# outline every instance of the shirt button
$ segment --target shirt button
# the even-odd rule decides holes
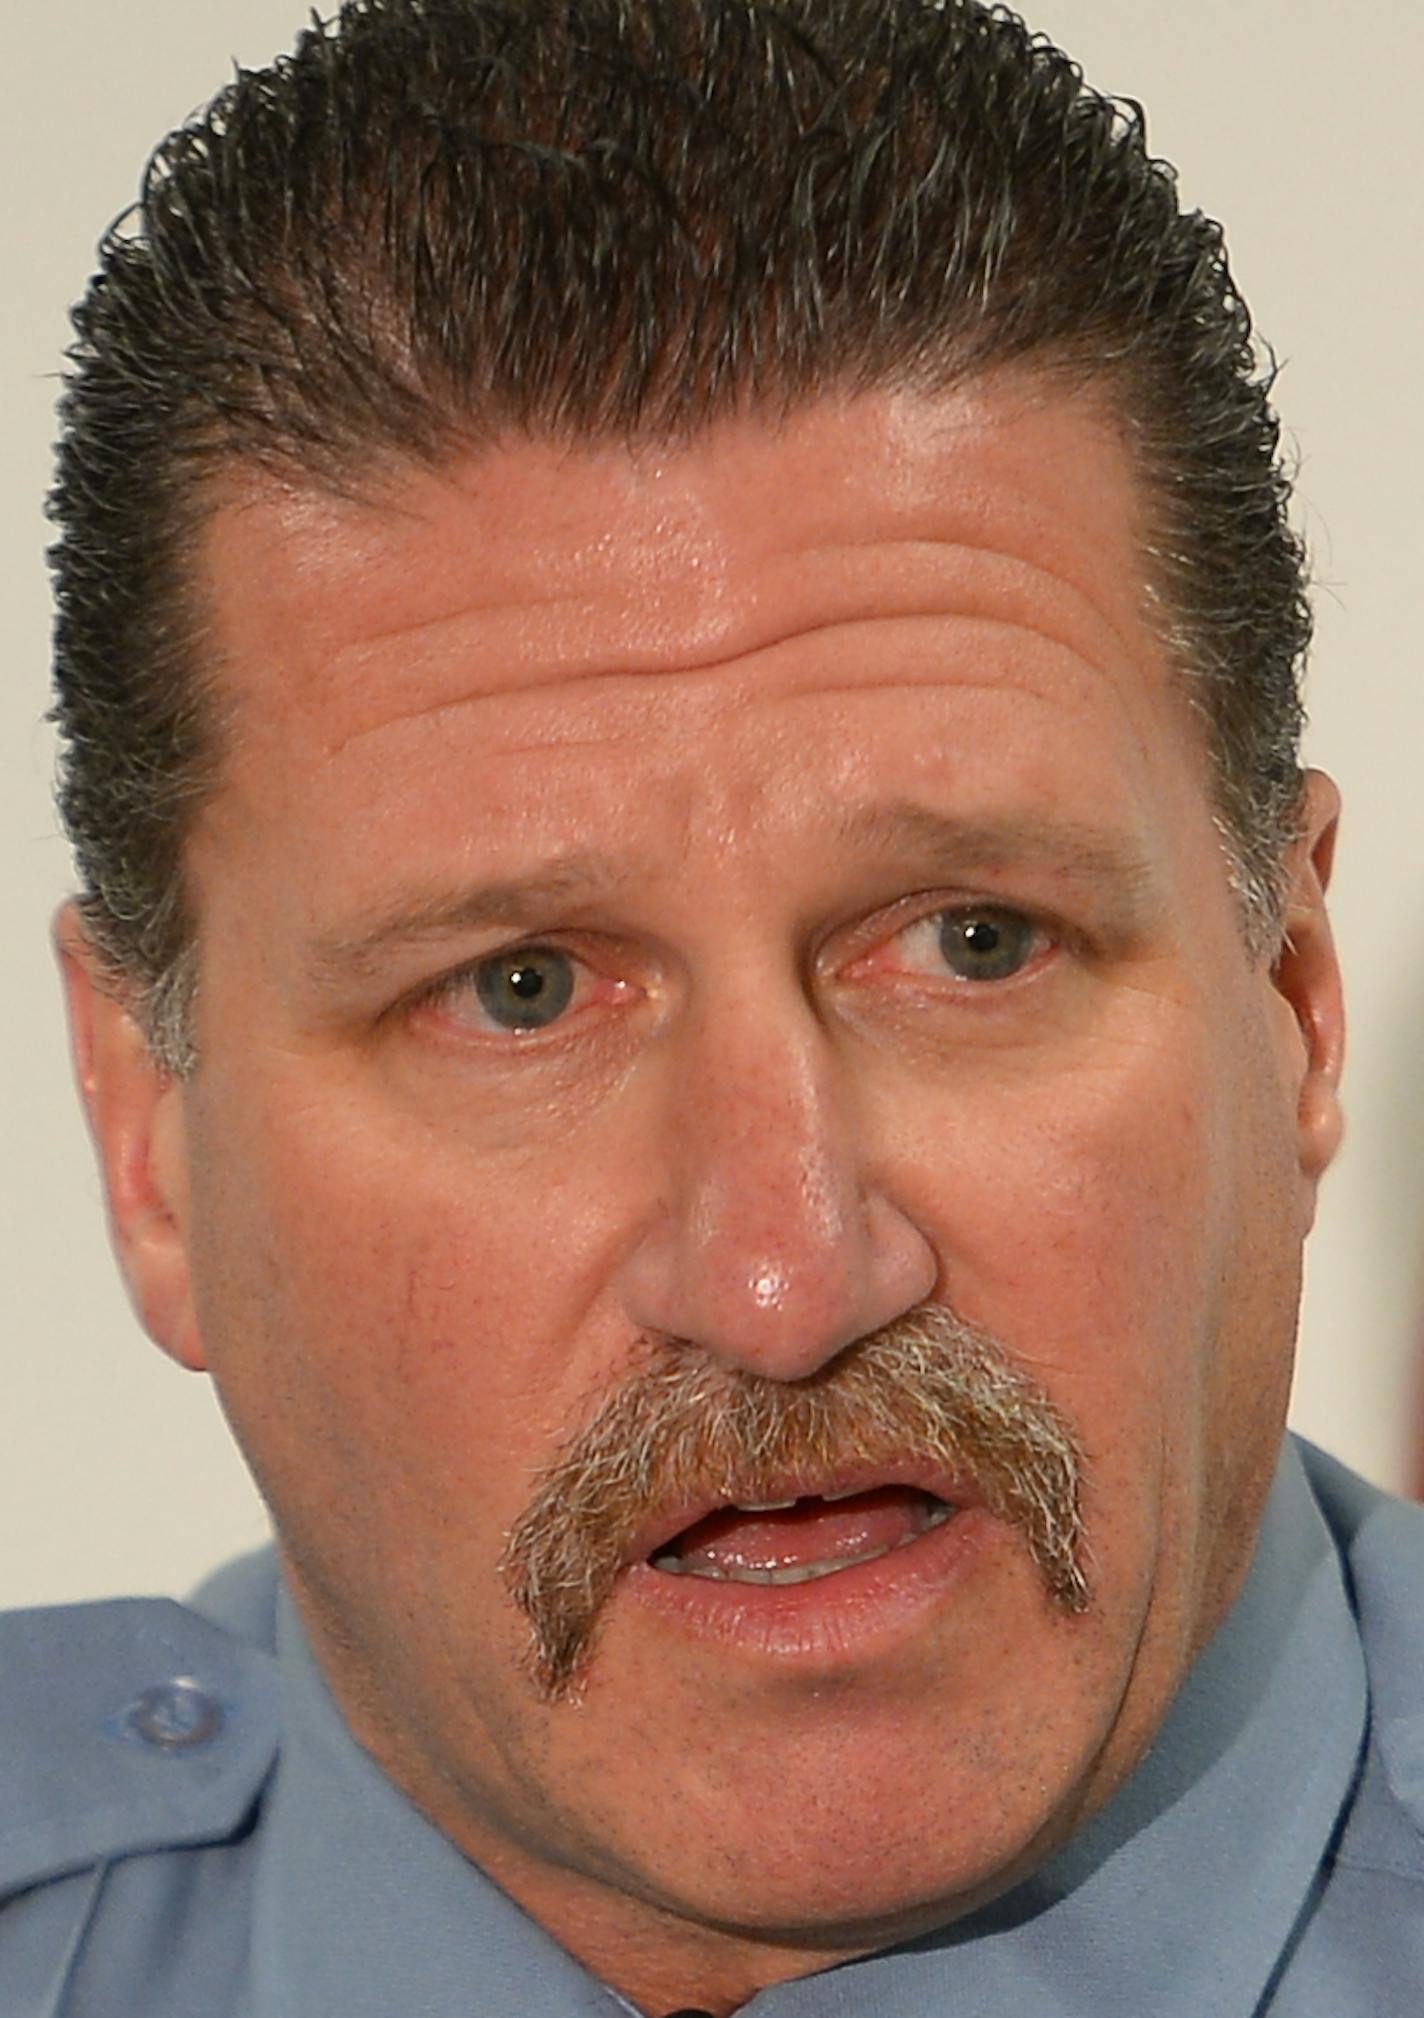
[[[124,1712],[120,1721],[123,1733],[155,1749],[170,1753],[195,1751],[210,1744],[224,1728],[225,1713],[218,1700],[191,1677],[179,1677],[146,1689]]]

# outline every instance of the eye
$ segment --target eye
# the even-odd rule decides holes
[[[479,961],[467,975],[485,1015],[499,1028],[514,1031],[532,1031],[548,1027],[568,1009],[575,993],[576,967],[572,957],[556,948],[532,946],[509,950]]]
[[[509,1049],[500,1039],[533,1039],[547,1032],[552,1040],[598,1029],[612,1012],[626,1012],[643,998],[643,991],[625,975],[608,971],[608,962],[551,944],[537,942],[512,945],[468,961],[416,991],[406,1000],[405,1013],[428,1034],[494,1043],[496,1052]]]
[[[897,935],[896,964],[904,971],[932,978],[943,975],[946,968],[959,982],[990,983],[1010,979],[1024,969],[1041,949],[1045,938],[1041,928],[1020,912],[994,906],[976,905],[940,911],[919,919]]]

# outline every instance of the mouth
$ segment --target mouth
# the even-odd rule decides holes
[[[735,1585],[781,1587],[822,1581],[909,1548],[951,1520],[960,1509],[954,1501],[926,1487],[888,1482],[812,1492],[792,1491],[736,1503],[722,1503],[699,1513],[649,1548],[643,1559],[652,1570],[668,1576]]]
[[[626,1553],[621,1583],[628,1602],[648,1608],[668,1626],[718,1649],[719,1657],[771,1659],[782,1674],[823,1679],[893,1655],[990,1565],[1020,1551],[1009,1527],[993,1516],[971,1480],[944,1475],[937,1467],[908,1466],[861,1468],[848,1475],[729,1482],[728,1496],[666,1510]]]

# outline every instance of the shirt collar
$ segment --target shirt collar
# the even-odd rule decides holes
[[[1056,1859],[999,1903],[937,1934],[761,1993],[744,2008],[748,2018],[922,2018],[927,2009],[975,2011],[977,2018],[1062,2018],[1087,2010],[1185,2018],[1253,2012],[1307,1904],[1355,1774],[1367,1716],[1365,1669],[1335,1550],[1292,1445],[1286,1448],[1269,1501],[1244,1592],[1189,1676],[1147,1758],[1096,1820]],[[267,1799],[254,1925],[254,2018],[386,2018],[396,2009],[431,2018],[528,2018],[623,2018],[631,2007],[596,1981],[425,1820],[355,1743],[332,1703],[284,1595],[277,1634],[286,1724],[282,1757]]]

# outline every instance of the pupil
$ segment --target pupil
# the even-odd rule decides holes
[[[534,969],[525,967],[513,969],[509,976],[509,985],[512,991],[523,1000],[530,1000],[537,998],[545,986],[544,978]]]
[[[991,954],[997,950],[1001,935],[997,925],[987,920],[973,920],[965,926],[963,934],[965,943],[972,952],[983,954]]]

